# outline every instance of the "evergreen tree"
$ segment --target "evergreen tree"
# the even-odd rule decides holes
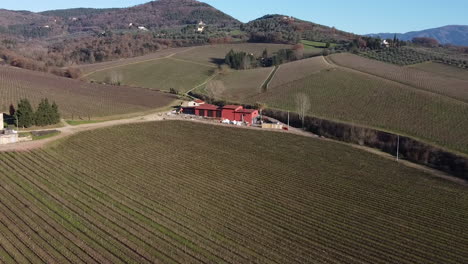
[[[51,109],[52,119],[51,117],[52,123],[50,124],[56,124],[60,122],[60,118],[61,118],[58,108],[58,106],[54,101],[51,107]]]
[[[16,117],[18,125],[18,126],[27,128],[33,125],[34,125],[34,112],[32,107],[28,99],[21,99],[18,105],[16,113]]]
[[[16,110],[14,105],[12,103],[9,107],[9,112],[10,116],[15,116]]]
[[[52,124],[52,109],[50,104],[49,103],[48,99],[42,99],[35,114],[35,124],[38,126],[46,126]]]

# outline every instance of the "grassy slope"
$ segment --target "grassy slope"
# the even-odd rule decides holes
[[[453,66],[446,65],[439,63],[421,63],[410,67],[415,68],[426,72],[444,75],[451,78],[454,78],[468,81],[468,70],[463,69]]]
[[[214,69],[212,66],[193,63],[166,58],[164,59],[124,66],[119,67],[97,72],[87,77],[88,79],[102,82],[113,75],[121,76],[122,83],[126,85],[149,88],[168,91],[171,87],[181,92],[188,91],[198,84],[202,83],[206,79],[213,74]]]
[[[270,83],[270,87],[280,86],[284,85],[293,81],[299,80],[308,76],[315,73],[328,69],[333,68],[323,59],[325,58],[321,57],[316,57],[285,64],[281,65],[280,68]]]
[[[65,259],[90,261],[91,256],[99,261],[107,260],[114,263],[161,261],[167,263],[177,262],[286,263],[296,262],[353,263],[460,263],[468,257],[465,247],[467,239],[468,191],[464,187],[430,177],[422,172],[344,145],[286,134],[254,131],[178,122],[160,122],[112,128],[82,133],[44,150],[27,153],[0,153],[1,205],[2,256],[25,256],[37,263],[51,255],[63,263]]]
[[[29,98],[34,106],[43,98],[47,98],[51,101],[56,101],[62,114],[66,118],[71,118],[72,114],[76,118],[81,117],[85,118],[92,117],[99,117],[112,116],[144,111],[162,107],[171,103],[175,98],[169,95],[145,89],[134,88],[121,86],[114,86],[91,84],[65,78],[61,78],[48,74],[8,67],[0,67],[0,111],[8,111],[10,104],[15,104],[22,98]]]

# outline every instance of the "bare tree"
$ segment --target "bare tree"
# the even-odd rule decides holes
[[[296,103],[297,111],[301,120],[302,124],[302,128],[304,128],[304,124],[306,115],[308,111],[309,111],[311,106],[310,101],[307,95],[303,93],[298,93],[300,94],[296,94]]]
[[[208,94],[211,98],[218,98],[222,97],[223,93],[225,92],[226,88],[223,82],[219,80],[213,80],[209,82],[208,82],[206,86],[206,90]]]

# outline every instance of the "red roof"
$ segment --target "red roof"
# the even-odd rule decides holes
[[[242,106],[238,105],[227,105],[222,108],[224,109],[230,109],[237,110],[238,108],[242,108]]]
[[[200,104],[205,103],[203,100],[198,99],[193,102]]]
[[[203,104],[199,106],[194,107],[196,108],[194,109],[209,110],[218,110],[219,108],[218,106],[210,104]]]

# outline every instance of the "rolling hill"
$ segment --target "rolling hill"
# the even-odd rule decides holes
[[[258,42],[287,43],[296,43],[298,38],[326,42],[337,42],[348,41],[356,37],[356,35],[325,26],[302,20],[289,16],[276,14],[278,15],[266,15],[241,26],[241,29],[251,34],[251,40]]]
[[[397,38],[408,41],[416,37],[426,37],[433,38],[437,40],[442,44],[449,44],[463,46],[468,46],[468,25],[450,25],[442,27],[411,32],[405,33],[382,33],[370,34],[367,36],[378,37],[385,39],[393,39],[394,35],[396,34]]]

